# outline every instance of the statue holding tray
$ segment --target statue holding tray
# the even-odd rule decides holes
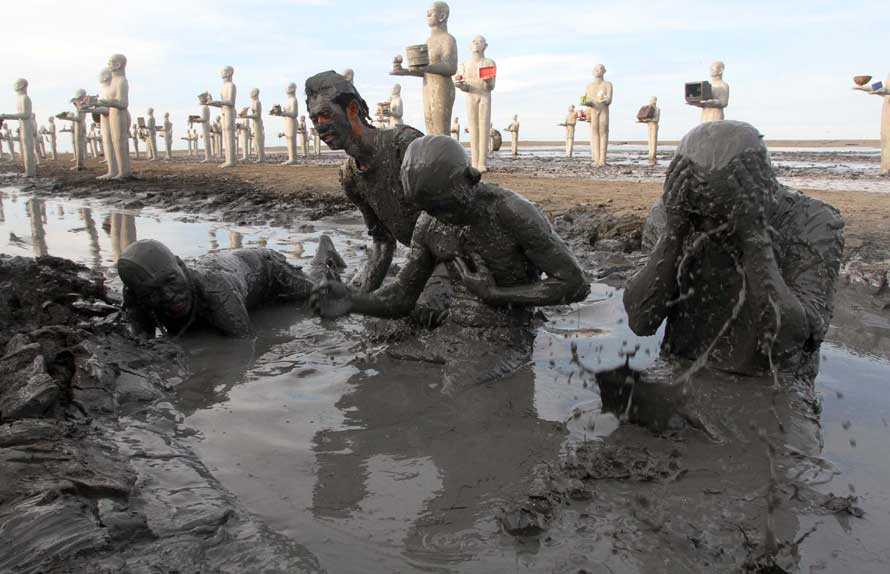
[[[31,120],[33,116],[31,100],[27,92],[28,84],[27,80],[22,78],[15,81],[14,90],[17,95],[17,114],[0,114],[0,121],[18,119],[19,123],[21,150],[25,177],[36,177],[37,158],[34,149],[34,138],[38,135],[34,133]]]
[[[284,133],[280,135],[286,138],[286,143],[288,158],[282,165],[294,165],[297,163],[296,158],[298,122],[298,102],[296,96],[297,87],[295,83],[289,83],[286,88],[287,101],[283,109],[280,105],[274,105],[270,111],[270,115],[276,116],[284,118]]]
[[[884,82],[877,82],[870,84],[871,76],[858,76],[853,80],[857,85],[852,88],[883,98],[882,114],[881,119],[881,159],[880,170],[882,174],[890,174],[890,73],[888,73]]]
[[[565,152],[567,158],[572,158],[573,154],[575,134],[575,127],[578,120],[578,114],[576,113],[574,105],[570,105],[568,109],[568,113],[564,122],[559,124],[559,125],[566,128],[565,143]]]
[[[234,70],[232,66],[225,66],[221,72],[223,83],[220,100],[212,100],[208,102],[209,106],[220,108],[222,117],[222,128],[223,150],[225,154],[225,162],[219,166],[225,168],[235,166],[237,162],[236,153],[236,130],[235,126],[236,92],[236,86],[233,81]]]

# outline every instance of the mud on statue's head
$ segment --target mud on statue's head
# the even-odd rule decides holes
[[[363,127],[371,127],[369,111],[367,104],[353,84],[343,76],[331,70],[317,74],[307,79],[305,85],[306,105],[310,118],[316,129],[321,140],[331,149],[347,149],[360,139]]]
[[[428,135],[414,140],[407,149],[401,166],[401,183],[406,197],[420,208],[443,222],[457,224],[466,223],[472,214],[472,197],[481,177],[480,172],[469,166],[465,149],[451,137],[442,135]]]
[[[683,204],[693,223],[717,224],[731,220],[733,209],[742,198],[738,196],[732,183],[734,179],[733,172],[734,160],[746,160],[754,162],[768,179],[765,189],[749,190],[749,199],[765,202],[764,209],[768,212],[774,207],[778,185],[763,137],[756,128],[744,122],[726,120],[703,123],[687,133],[681,141],[676,151],[677,158],[688,158],[699,183],[692,186],[684,199]]]
[[[191,314],[193,303],[193,293],[184,264],[162,243],[155,240],[148,239],[135,242],[126,248],[120,257],[117,264],[119,276],[127,289],[132,291],[140,307],[162,319],[180,320]]]

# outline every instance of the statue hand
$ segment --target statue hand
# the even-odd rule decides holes
[[[490,299],[492,290],[496,285],[493,276],[480,256],[473,254],[473,261],[477,270],[475,273],[471,271],[465,261],[461,258],[455,258],[454,264],[463,282],[471,292],[481,299],[486,302]]]
[[[351,293],[348,287],[339,281],[324,279],[314,288],[310,296],[310,305],[313,311],[323,318],[334,319],[345,315],[349,313],[352,307]]]

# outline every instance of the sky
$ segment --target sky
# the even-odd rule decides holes
[[[494,126],[503,129],[518,113],[522,139],[560,140],[565,132],[559,126],[570,104],[577,102],[591,80],[594,64],[603,63],[614,88],[610,136],[612,140],[645,140],[646,127],[635,122],[636,111],[656,95],[662,108],[660,138],[678,139],[698,122],[700,110],[683,104],[683,82],[706,80],[711,61],[724,60],[732,97],[725,117],[750,122],[770,139],[878,139],[880,129],[881,99],[850,90],[853,75],[869,74],[882,81],[890,71],[890,8],[887,1],[761,0],[584,1],[453,0],[449,30],[457,42],[460,62],[468,58],[470,40],[479,33],[487,38],[487,56],[497,61],[498,77],[492,105]],[[292,80],[299,86],[301,114],[306,111],[302,89],[305,79],[320,70],[354,68],[356,86],[373,110],[375,103],[387,100],[394,81],[401,83],[406,122],[423,130],[421,79],[389,77],[393,55],[428,38],[425,14],[429,2],[394,0],[375,2],[351,0],[140,0],[83,0],[69,1],[30,0],[4,3],[4,40],[0,47],[0,113],[15,113],[14,80],[28,78],[34,110],[41,125],[50,116],[70,108],[69,101],[79,87],[98,94],[98,73],[113,52],[127,55],[131,113],[135,119],[152,106],[159,121],[169,111],[178,148],[188,115],[198,113],[197,93],[219,93],[221,67],[234,66],[239,108],[248,105],[250,88],[258,87],[265,110],[285,100],[285,85]],[[279,145],[280,118],[266,117],[267,145]],[[463,121],[466,116],[466,97],[459,91],[453,113]]]

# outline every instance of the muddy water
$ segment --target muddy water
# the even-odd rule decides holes
[[[257,340],[249,344],[205,336],[187,340],[194,376],[178,388],[179,407],[186,415],[182,430],[194,433],[193,444],[215,476],[267,525],[305,544],[330,572],[449,572],[594,571],[601,561],[613,572],[653,572],[651,558],[620,552],[618,542],[600,534],[625,520],[613,510],[628,492],[608,487],[597,494],[597,530],[578,525],[589,510],[582,502],[567,510],[544,539],[518,540],[501,532],[495,518],[499,510],[524,496],[535,464],[555,461],[568,444],[592,439],[608,443],[619,426],[616,416],[602,411],[597,386],[586,383],[571,360],[571,344],[575,342],[582,364],[603,371],[626,364],[641,370],[654,364],[661,334],[639,339],[628,330],[618,290],[596,284],[583,304],[549,311],[550,321],[538,330],[533,363],[504,381],[443,394],[440,370],[433,366],[387,360],[378,345],[362,343],[377,324],[357,317],[329,324],[298,308],[265,309],[254,316]],[[816,525],[816,531],[802,544],[801,571],[886,572],[890,561],[890,359],[890,321],[861,302],[844,299],[826,345],[817,387],[823,398],[821,465],[826,469],[815,488],[843,496],[855,491],[865,518],[800,515],[795,527],[801,533]],[[263,244],[283,252],[296,263],[311,256],[318,233],[329,231],[352,269],[361,258],[362,227],[354,216],[303,225],[297,215],[290,228],[238,227],[148,210],[121,212],[96,204],[34,198],[5,188],[0,221],[0,252],[27,255],[47,253],[71,258],[105,270],[113,280],[115,254],[134,238],[159,238],[184,258],[236,245]],[[704,457],[686,463],[702,472],[705,483],[717,488],[729,481],[728,467]],[[671,553],[664,538],[654,537],[649,553]]]

